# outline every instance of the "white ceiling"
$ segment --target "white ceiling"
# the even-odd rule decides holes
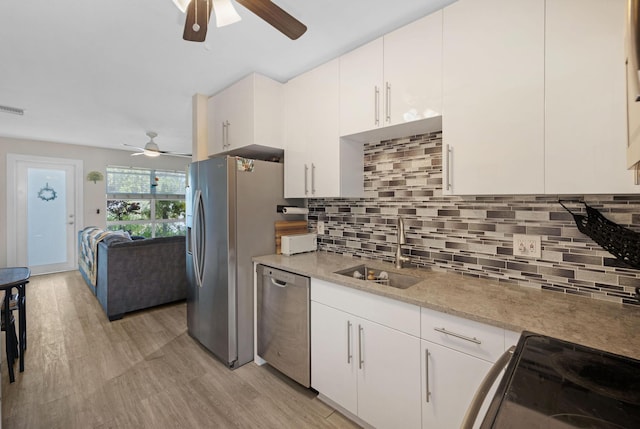
[[[120,0],[98,1],[76,0],[0,1],[0,104],[25,109],[24,117],[0,112],[0,136],[123,149],[122,143],[142,145],[148,140],[144,133],[151,129],[159,134],[156,140],[162,150],[191,152],[191,96],[196,93],[211,95],[251,72],[256,71],[283,82],[299,74],[381,35],[440,8],[455,0],[274,0],[279,6],[307,25],[308,30],[299,40],[291,41],[240,5],[233,2],[243,20],[223,28],[210,27],[205,44],[182,41],[184,17],[170,0]]]

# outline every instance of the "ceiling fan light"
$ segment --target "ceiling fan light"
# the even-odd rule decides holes
[[[150,141],[146,143],[144,149],[143,153],[145,156],[152,157],[156,157],[160,155],[161,153],[158,146],[153,140],[153,138],[158,135],[152,132],[147,133],[147,134],[151,139]]]
[[[156,157],[160,156],[161,153],[160,152],[151,150],[145,149],[143,153],[145,156],[152,157]]]
[[[212,0],[214,10],[216,18],[216,26],[221,27],[232,24],[241,20],[241,18],[229,0]]]
[[[191,0],[173,0],[174,3],[182,13],[185,13],[189,4]]]

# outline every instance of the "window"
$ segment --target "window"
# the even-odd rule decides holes
[[[185,172],[166,171],[149,169],[118,167],[107,167],[107,230],[126,230],[133,236],[155,237],[181,235],[185,235],[185,198],[186,176]]]

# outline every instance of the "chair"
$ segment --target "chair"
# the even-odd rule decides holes
[[[5,294],[4,301],[2,308],[2,330],[5,331],[5,344],[8,370],[11,384],[15,381],[14,368],[15,361],[19,356],[19,368],[20,372],[24,372],[24,355],[27,340],[26,329],[26,285],[29,281],[30,275],[30,269],[23,267],[11,267],[9,268],[0,268],[0,290],[3,290]],[[19,314],[19,326],[18,335],[16,335],[15,320],[13,313],[16,309]],[[17,293],[13,293],[13,288],[17,288]]]

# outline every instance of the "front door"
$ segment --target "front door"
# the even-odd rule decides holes
[[[8,154],[7,182],[8,186],[7,231],[7,258],[8,266],[28,266],[34,274],[41,274],[72,270],[77,267],[76,230],[82,225],[80,208],[81,194],[79,187],[82,170],[82,161]]]

